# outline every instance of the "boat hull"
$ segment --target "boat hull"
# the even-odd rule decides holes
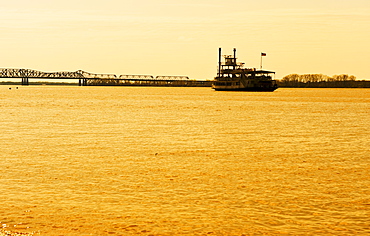
[[[217,88],[213,87],[214,90],[217,91],[236,91],[253,92],[272,92],[276,90],[277,88],[278,87],[270,88],[250,88],[252,87],[248,88]]]
[[[236,91],[257,92],[271,92],[275,91],[278,87],[275,80],[266,81],[262,81],[256,82],[255,80],[252,84],[254,85],[247,86],[243,86],[244,84],[248,84],[248,82],[246,81],[235,81],[231,82],[223,81],[221,82],[216,80],[212,85],[212,88],[216,91]]]

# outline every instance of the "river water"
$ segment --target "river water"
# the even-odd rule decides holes
[[[0,229],[16,232],[27,232],[36,235],[284,235],[370,235],[370,89],[295,89],[281,88],[271,93],[216,92],[208,88],[34,86],[0,86],[0,162]]]

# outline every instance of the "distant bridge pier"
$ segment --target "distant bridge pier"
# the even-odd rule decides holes
[[[20,84],[25,85],[29,85],[29,79],[27,78],[22,78],[22,83]]]
[[[79,79],[79,86],[87,86],[87,79]]]

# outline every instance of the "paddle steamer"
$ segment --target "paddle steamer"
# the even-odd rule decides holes
[[[272,92],[278,88],[276,80],[272,79],[276,73],[272,71],[260,70],[254,68],[244,68],[244,63],[237,63],[236,53],[236,49],[234,47],[234,55],[225,55],[224,58],[225,60],[222,64],[221,59],[221,48],[219,48],[219,59],[218,72],[212,84],[212,88],[217,91],[245,91],[268,92]],[[266,54],[261,54],[261,57],[265,55]]]

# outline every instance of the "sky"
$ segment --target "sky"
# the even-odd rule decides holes
[[[323,74],[328,75],[347,74],[356,76],[358,80],[370,78],[369,64],[370,60],[370,0],[364,0],[237,0],[74,0],[0,0],[0,68],[28,68],[47,72],[83,70],[94,73],[101,73],[135,75],[167,75],[188,76],[192,79],[213,79],[217,72],[218,48],[222,48],[223,54],[233,54],[233,48],[237,48],[238,61],[245,62],[246,67],[260,68],[261,52],[268,54],[263,59],[263,69],[276,71],[276,80],[290,74]]]

